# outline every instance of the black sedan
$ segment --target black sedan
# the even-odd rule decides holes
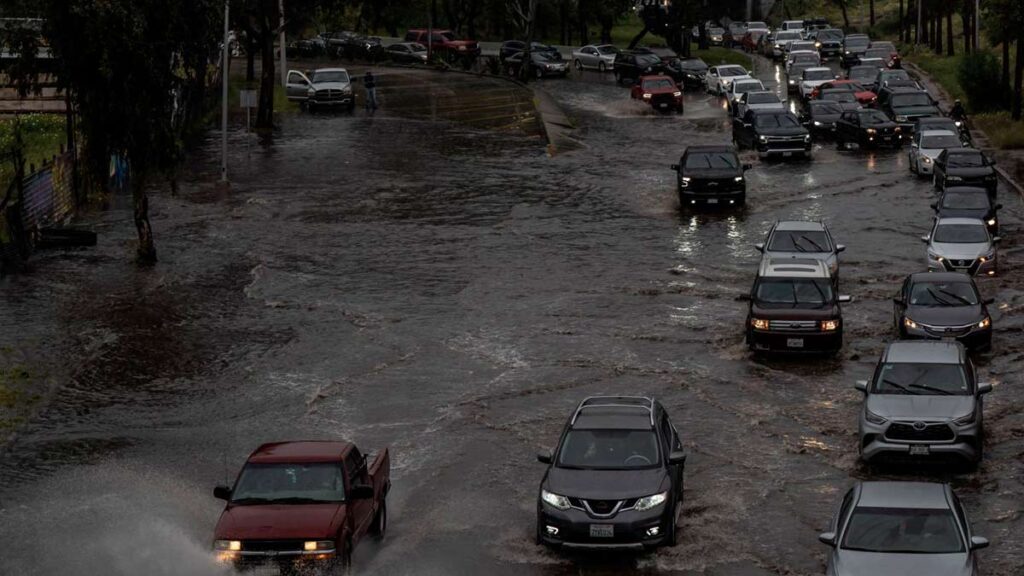
[[[686,90],[704,89],[704,78],[708,70],[708,66],[701,58],[677,58],[668,61],[665,66],[664,72],[672,78]]]
[[[968,274],[956,272],[922,272],[908,276],[894,299],[894,323],[897,334],[904,339],[932,339],[955,338],[969,348],[985,350],[991,348],[992,330],[992,321],[986,305],[993,303],[993,299],[982,299],[972,278]]]
[[[836,123],[835,134],[838,145],[841,147],[849,143],[856,143],[862,148],[872,148],[882,145],[898,147],[902,144],[902,130],[899,126],[880,111],[873,109],[862,109],[844,112]]]
[[[843,114],[843,108],[839,103],[831,101],[821,100],[813,100],[808,103],[808,107],[801,115],[801,119],[804,125],[815,135],[832,135],[835,129],[836,123]]]
[[[511,56],[524,52],[526,46],[524,42],[516,40],[509,40],[502,43],[499,49],[499,61],[504,62]],[[552,54],[560,54],[555,47],[537,42],[531,42],[530,47],[531,52],[540,52]]]
[[[985,188],[994,199],[996,195],[998,177],[994,167],[994,163],[981,151],[973,148],[961,148],[959,149],[947,149],[942,152],[935,161],[934,170],[934,186],[941,190],[954,186],[977,186]]]
[[[985,188],[962,186],[950,186],[943,191],[938,202],[931,205],[938,218],[971,218],[983,220],[992,236],[998,236],[999,225],[997,212],[1003,205],[995,203]]]

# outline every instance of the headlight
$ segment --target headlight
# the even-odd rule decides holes
[[[795,80],[793,79],[789,79],[789,84],[795,84]]]
[[[759,137],[759,141],[763,143],[766,143],[768,140],[767,136],[762,135],[760,136]]]
[[[820,42],[816,42],[815,44],[816,48],[818,48],[820,49],[822,45]]]
[[[741,182],[745,179],[744,178],[743,176],[736,176],[738,177],[734,177],[734,181],[737,182]]]
[[[754,329],[763,330],[769,330],[769,322],[767,319],[753,318],[751,320],[751,324]]]
[[[305,541],[304,544],[304,551],[316,551],[333,550],[335,547],[334,542],[330,541]]]
[[[972,411],[972,412],[966,415],[959,418],[954,419],[953,421],[956,425],[960,426],[964,426],[972,424],[976,421],[976,412]]]
[[[236,540],[214,540],[214,549],[218,551],[241,551],[241,542]]]
[[[928,257],[940,263],[944,261],[943,257],[930,251],[928,253]]]
[[[985,317],[982,321],[977,324],[977,328],[983,329],[987,328],[991,326],[991,321],[990,317]]]
[[[810,143],[811,141],[811,137],[808,133],[807,135],[804,135],[804,142],[806,143]]]
[[[995,226],[997,222],[998,221],[994,218],[992,218],[986,221],[989,226]]]
[[[677,91],[673,93],[673,96],[678,98],[682,96],[682,92],[681,91]]]
[[[820,329],[823,331],[834,331],[838,329],[840,322],[838,319],[833,319],[831,320],[825,320],[820,322]]]
[[[908,317],[904,317],[904,326],[908,328],[915,329],[919,328],[919,325],[914,321]]]
[[[905,122],[907,121],[907,117],[903,115],[897,115],[896,117],[896,121],[899,122]]]
[[[887,419],[870,411],[865,407],[865,418],[869,423],[877,425],[881,425],[886,423]]]
[[[642,95],[643,99],[649,99],[653,96],[649,93],[645,93]]]
[[[876,134],[877,131],[876,130],[872,128],[869,128],[865,130],[867,134],[872,135]]]
[[[962,126],[962,122],[958,120],[956,121],[955,122],[955,126],[959,128],[960,127]]]
[[[922,160],[924,164],[931,164],[933,161],[930,157],[926,156],[922,156]]]
[[[458,48],[458,50],[463,51],[467,50],[467,46],[463,45],[460,45]]]
[[[634,506],[635,511],[643,511],[651,509],[662,504],[667,500],[668,491],[645,497],[639,499]]]
[[[314,88],[311,87],[307,89],[307,95],[311,96],[316,94],[314,93],[316,92]]]
[[[352,93],[352,89],[351,86],[347,86],[342,89],[342,93],[345,94],[350,94]]]
[[[852,53],[848,50],[846,50],[845,53],[847,55],[851,54]]]
[[[819,121],[813,121],[813,125],[816,126],[820,126],[823,124]]]
[[[570,508],[570,501],[564,496],[552,493],[542,489],[541,498],[544,502],[559,510],[566,510]]]

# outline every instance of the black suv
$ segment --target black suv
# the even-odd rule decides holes
[[[986,189],[974,186],[949,186],[941,193],[938,202],[930,204],[937,218],[971,218],[983,220],[992,236],[999,236],[998,210],[1002,208],[1001,204],[996,203],[993,198]]]
[[[665,72],[665,65],[659,56],[648,52],[622,51],[616,54],[613,65],[614,73],[617,81],[621,83],[625,81],[636,83],[641,76],[658,74]]]
[[[556,451],[537,454],[538,461],[549,465],[541,482],[538,496],[536,538],[539,544],[564,547],[641,549],[675,544],[677,540],[677,523],[683,500],[683,471],[686,458],[678,435],[662,405],[650,397],[589,397],[581,402],[564,428]]]
[[[927,91],[908,87],[881,88],[878,97],[878,108],[902,127],[905,134],[910,134],[915,126],[915,121],[919,118],[925,117],[942,116],[935,103],[935,102]]]
[[[742,118],[733,118],[733,138],[738,148],[746,147],[757,150],[760,157],[775,155],[786,157],[797,155],[810,158],[812,146],[810,133],[793,113],[788,111],[748,110]]]
[[[862,55],[867,51],[870,45],[870,38],[864,34],[850,34],[844,38],[841,55],[841,67],[848,68],[858,64]]]
[[[944,149],[935,160],[933,174],[934,186],[941,190],[954,186],[977,186],[985,188],[993,199],[996,197],[998,178],[993,162],[981,151],[973,148]]]
[[[676,58],[668,61],[665,65],[665,73],[671,77],[685,89],[690,90],[704,88],[704,80],[709,66],[704,61],[699,58]]]
[[[882,145],[886,145],[897,148],[902,145],[902,128],[880,111],[873,109],[861,109],[853,111],[844,112],[835,125],[835,135],[838,145],[842,147],[848,143],[856,143],[862,148],[872,148]]]
[[[684,152],[679,162],[671,167],[678,174],[677,183],[681,207],[699,205],[741,205],[745,204],[746,184],[744,172],[750,168],[750,164],[741,164],[734,146],[690,146]]]

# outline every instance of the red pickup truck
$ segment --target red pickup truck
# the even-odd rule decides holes
[[[431,47],[432,51],[439,53],[447,60],[452,61],[459,59],[470,62],[481,54],[481,48],[476,40],[459,40],[451,30],[435,29],[428,35],[428,29],[409,29],[405,37],[405,42],[416,42]]]
[[[215,529],[214,550],[218,560],[239,569],[266,567],[279,569],[281,573],[335,571],[344,572],[350,566],[353,549],[366,534],[382,539],[387,527],[386,498],[390,488],[390,461],[388,449],[384,449],[371,458],[363,454],[352,443],[336,441],[301,441],[263,444],[251,454],[232,487],[219,486],[214,489],[214,497],[228,501]]]

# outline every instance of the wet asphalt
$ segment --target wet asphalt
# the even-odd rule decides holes
[[[821,574],[825,548],[816,541],[845,490],[858,478],[949,480],[964,500],[976,532],[994,541],[980,559],[986,574],[1014,575],[1021,565],[1024,427],[1018,371],[1023,363],[1021,201],[1002,188],[1001,276],[979,282],[983,295],[994,297],[994,350],[976,358],[981,378],[996,385],[987,401],[985,458],[976,472],[932,467],[869,470],[856,459],[857,379],[867,378],[892,329],[891,299],[905,274],[925,268],[924,235],[930,225],[931,184],[911,176],[903,151],[838,151],[833,143],[818,142],[811,162],[751,162],[746,210],[709,213],[681,212],[670,168],[687,145],[729,142],[729,122],[721,99],[688,92],[684,116],[661,116],[629,100],[627,89],[594,72],[540,83],[576,122],[580,149],[550,157],[519,88],[500,80],[408,72],[380,72],[383,109],[376,114],[286,114],[273,145],[263,148],[239,129],[231,134],[232,189],[216,189],[219,143],[214,132],[188,168],[178,196],[157,190],[151,203],[160,264],[140,271],[130,261],[134,233],[127,198],[91,218],[102,242],[94,250],[39,253],[33,274],[4,278],[0,339],[30,359],[48,384],[44,406],[9,442],[0,465],[0,574],[224,574],[210,559],[209,546],[222,503],[212,498],[212,487],[233,477],[253,447],[271,440],[346,438],[369,450],[390,445],[393,465],[388,537],[359,547],[354,560],[359,574],[705,574],[710,575]],[[683,526],[678,546],[640,555],[580,555],[549,551],[533,545],[536,493],[543,468],[533,456],[553,444],[572,407],[588,394],[651,394],[665,403],[689,453]],[[752,358],[743,342],[744,304],[736,300],[752,283],[759,255],[753,247],[776,219],[824,219],[842,244],[842,291],[856,299],[844,308],[847,343],[838,358]],[[496,100],[494,118],[450,116],[482,89]],[[757,75],[773,86],[786,76],[760,58]]]

